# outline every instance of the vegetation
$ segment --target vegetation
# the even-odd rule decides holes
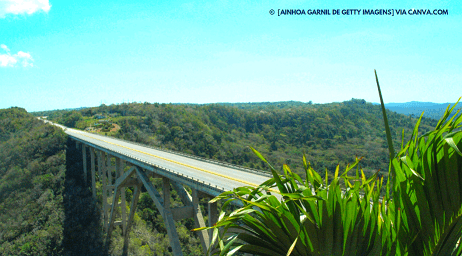
[[[67,135],[59,128],[45,124],[21,108],[0,109],[0,255],[105,255],[102,240],[99,218],[90,192],[82,187],[80,175],[81,168],[77,171],[78,166],[74,164],[77,160],[68,146]]]
[[[120,230],[116,229],[113,235],[114,239],[111,248],[104,248],[105,235],[101,224],[99,203],[92,199],[91,190],[83,184],[81,150],[76,149],[75,145],[60,128],[45,124],[22,109],[18,108],[0,109],[0,255],[98,255],[121,254],[123,242]],[[129,255],[171,255],[168,249],[169,243],[161,216],[146,193],[142,193],[135,216],[130,239]],[[176,224],[185,255],[201,255],[200,240],[188,231],[193,228],[193,220],[184,220]],[[180,200],[173,189],[171,206],[179,204]],[[162,191],[159,181],[154,179],[154,184]],[[127,198],[131,198],[129,190]]]
[[[461,255],[462,249],[460,243],[462,228],[462,188],[460,187],[462,179],[462,137],[462,115],[454,115],[449,119],[452,109],[444,114],[433,131],[422,136],[417,136],[418,122],[412,137],[401,149],[399,153],[391,160],[393,179],[393,184],[392,194],[394,199],[389,201],[390,212],[388,217],[395,223],[402,223],[402,227],[391,229],[396,235],[395,240],[397,244],[396,249],[398,253],[408,253],[412,255]]]
[[[84,129],[100,123],[101,133],[155,146],[271,171],[274,178],[257,188],[244,187],[224,194],[215,200],[232,199],[223,203],[222,214],[214,232],[215,249],[209,253],[228,253],[249,252],[264,255],[287,254],[296,255],[355,254],[366,255],[389,254],[460,254],[460,249],[455,247],[460,237],[461,227],[461,159],[457,150],[461,143],[460,126],[461,118],[445,116],[439,121],[423,118],[417,119],[387,111],[390,132],[383,128],[381,107],[356,99],[345,102],[319,105],[310,103],[290,102],[246,104],[123,104],[76,110],[69,110],[34,113],[70,127]],[[83,185],[81,173],[81,150],[77,150],[62,131],[39,121],[22,109],[14,108],[0,111],[0,255],[95,255],[120,254],[123,241],[118,227],[114,230],[111,248],[105,248],[98,204],[92,199],[90,190]],[[161,216],[146,193],[142,193],[130,237],[130,255],[170,255],[168,239]],[[193,227],[193,220],[182,220],[177,226],[184,255],[201,255],[199,239],[188,231]],[[387,147],[394,148],[403,141],[403,136],[411,138],[392,159],[389,166]],[[228,203],[232,200],[241,200],[245,207],[235,210]],[[232,227],[240,229],[245,233],[230,235],[225,232]],[[173,189],[171,206],[182,204]],[[362,157],[350,165],[346,165],[354,155]],[[120,130],[110,131],[112,122],[120,126]],[[160,181],[153,179],[156,188],[161,191]],[[282,192],[280,197],[273,193],[276,187]],[[296,155],[303,155],[303,161],[296,161]],[[386,131],[391,143],[383,138]],[[282,169],[274,168],[267,162],[271,162]],[[131,191],[127,190],[127,199],[131,199]],[[260,153],[246,145],[254,145]],[[102,116],[109,122],[99,122]],[[313,170],[323,170],[321,174]]]
[[[358,159],[341,174],[337,166],[333,179],[329,184],[327,172],[324,179],[314,171],[304,156],[303,163],[306,174],[305,181],[284,164],[284,175],[279,174],[275,168],[268,164],[274,177],[256,188],[250,187],[242,187],[222,194],[214,200],[225,200],[218,222],[213,228],[213,241],[214,245],[208,254],[232,255],[238,252],[247,252],[259,255],[460,255],[462,251],[460,240],[462,236],[462,153],[462,115],[454,115],[448,119],[453,109],[448,109],[432,131],[419,136],[418,131],[422,116],[417,122],[408,142],[404,143],[403,135],[401,148],[396,155],[391,140],[390,129],[386,128],[389,141],[390,165],[390,178],[384,187],[382,178],[378,178],[376,174],[368,179],[358,165]],[[232,200],[240,200],[245,206],[230,212],[227,208]],[[347,189],[342,191],[339,185],[340,178],[347,184]],[[268,163],[260,153],[252,149],[261,160]],[[349,172],[356,166],[356,174],[349,177]],[[282,196],[281,201],[271,192],[277,192]],[[385,196],[381,199],[380,194],[384,188]],[[231,227],[239,232],[228,232]],[[384,110],[385,125],[388,126]]]
[[[249,150],[248,145],[252,145],[265,155],[269,161],[278,166],[290,163],[294,172],[304,177],[303,165],[296,158],[304,153],[315,169],[322,170],[329,169],[330,180],[338,163],[342,169],[355,156],[364,157],[360,164],[368,177],[379,169],[383,170],[382,175],[387,175],[388,165],[387,154],[387,143],[384,137],[385,132],[381,118],[381,111],[379,106],[357,99],[353,99],[342,103],[316,104],[293,102],[235,104],[213,104],[203,105],[181,104],[134,103],[95,107],[76,111],[40,112],[35,115],[47,115],[50,120],[63,124],[75,122],[77,116],[81,117],[72,127],[84,129],[97,122],[96,116],[103,115],[122,128],[118,131],[107,134],[128,140],[200,156],[224,161],[259,169],[268,168]],[[391,112],[388,112],[394,145],[399,145],[403,128],[407,137],[412,133],[413,124],[417,119]],[[436,125],[436,120],[423,118],[421,122],[421,132],[426,132]]]
[[[0,244],[0,255],[47,255],[58,254],[62,251],[61,244],[63,236],[63,188],[65,177],[65,147],[66,135],[59,129],[45,125],[21,108],[0,109]]]

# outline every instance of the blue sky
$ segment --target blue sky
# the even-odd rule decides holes
[[[82,107],[126,102],[201,103],[228,102],[296,101],[326,103],[359,98],[372,102],[379,102],[373,70],[377,69],[385,102],[427,101],[432,102],[455,102],[462,94],[462,32],[462,7],[459,1],[388,1],[382,4],[372,4],[367,1],[151,1],[94,1],[0,0],[0,108],[18,106],[34,111]],[[277,9],[381,9],[447,9],[450,15],[438,16],[387,16],[343,15],[333,16],[285,15],[277,16]],[[269,15],[270,9],[276,10],[276,15]]]

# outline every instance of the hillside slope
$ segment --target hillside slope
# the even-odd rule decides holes
[[[370,173],[379,169],[388,171],[388,156],[385,138],[385,134],[380,107],[358,99],[353,99],[342,103],[314,104],[297,102],[213,104],[200,105],[194,104],[142,104],[134,103],[95,107],[76,111],[47,112],[50,119],[72,127],[83,129],[90,126],[98,125],[98,117],[104,117],[105,122],[117,123],[122,128],[115,133],[106,133],[109,135],[154,146],[163,147],[208,158],[212,158],[250,167],[263,169],[267,167],[252,154],[248,146],[254,147],[278,167],[287,162],[297,173],[303,174],[300,160],[304,152],[315,169],[324,172],[325,167],[332,172],[337,164],[344,165],[353,161],[355,156],[364,157],[361,163],[366,172]],[[400,147],[401,131],[405,130],[405,136],[409,135],[417,119],[389,111],[389,120],[394,140],[395,147]],[[423,133],[436,124],[436,120],[424,118],[420,129]]]
[[[98,190],[97,201],[93,200],[89,184],[85,187],[83,183],[81,150],[76,149],[74,141],[67,139],[67,135],[59,128],[45,124],[21,108],[12,108],[8,109],[0,109],[0,255],[118,255],[122,253],[123,240],[120,229],[114,230],[112,244],[108,247],[104,246],[105,238],[100,217],[100,207],[103,193]],[[170,255],[168,237],[161,216],[147,193],[142,192],[130,236],[129,255]],[[177,228],[185,255],[201,255],[200,242],[196,235],[188,231],[192,229],[194,220],[188,219],[177,223]],[[178,204],[180,200],[176,193],[172,193],[172,205]],[[131,200],[131,190],[127,189],[127,201]],[[159,187],[160,180],[153,182]],[[102,185],[97,181],[97,188]],[[202,202],[202,208],[207,203]],[[159,191],[163,192],[160,185]]]
[[[67,136],[60,128],[45,124],[21,108],[0,109],[0,255],[107,255],[103,246],[99,215],[90,191],[82,186],[81,163],[81,157],[76,159],[75,147],[69,148]]]
[[[0,110],[0,255],[51,255],[60,253],[63,234],[63,193],[65,174],[65,148],[66,136],[61,130],[44,124],[22,109],[18,108]]]

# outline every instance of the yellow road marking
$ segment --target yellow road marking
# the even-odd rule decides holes
[[[128,149],[137,152],[154,157],[173,163],[187,167],[204,172],[221,177],[231,180],[243,183],[254,187],[258,187],[259,185],[249,182],[245,181],[225,175],[193,166],[189,165],[169,159],[159,156],[142,151],[131,148],[114,143],[110,142],[97,138],[87,135],[82,132],[83,133],[78,133],[86,137],[101,141],[116,146]],[[279,192],[273,189],[269,190],[277,193]],[[67,130],[76,133],[72,129]]]

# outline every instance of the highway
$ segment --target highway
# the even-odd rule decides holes
[[[268,180],[271,176],[266,173],[249,170],[237,167],[225,166],[223,164],[211,162],[204,159],[196,158],[162,150],[157,149],[127,141],[122,140],[70,128],[44,120],[42,120],[64,129],[65,133],[74,138],[123,155],[129,158],[134,158],[153,166],[157,166],[166,169],[172,170],[181,175],[187,177],[191,177],[198,182],[208,184],[214,187],[218,187],[222,191],[228,191],[241,186],[251,186],[255,187]]]

